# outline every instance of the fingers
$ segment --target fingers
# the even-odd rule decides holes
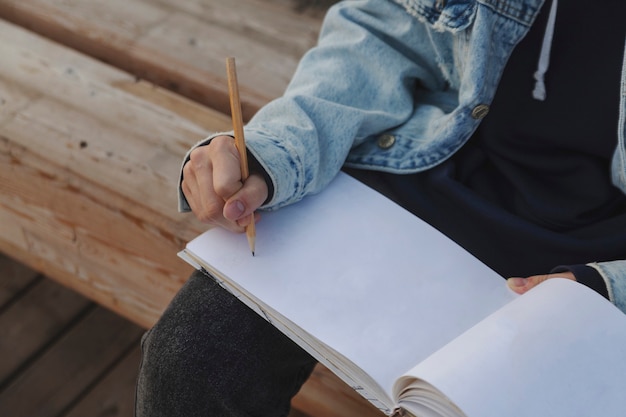
[[[183,179],[181,186],[184,195],[193,213],[201,222],[222,227],[233,230],[233,226],[221,218],[224,202],[215,192],[212,183],[212,166],[209,160],[205,160],[204,163],[200,163],[197,155],[194,156],[195,150],[191,155],[192,159],[183,167]]]
[[[242,186],[240,161],[238,152],[234,144],[233,138],[222,136],[214,139],[207,147],[206,151],[198,155],[210,160],[212,167],[211,175],[206,171],[202,172],[206,181],[205,186],[212,186],[216,195],[220,197],[225,201],[235,194]]]
[[[199,220],[205,223],[222,227],[237,232],[243,232],[244,228],[252,219],[250,215],[266,200],[268,193],[267,185],[260,175],[252,175],[242,184],[239,161],[239,157],[232,138],[223,136],[212,139],[210,144],[196,148],[191,152],[189,161],[183,168],[182,190],[192,211]]]
[[[507,284],[511,290],[519,294],[522,294],[528,291],[532,288],[549,279],[556,277],[565,278],[576,281],[576,278],[573,273],[569,272],[563,272],[560,273],[536,275],[524,278],[518,277],[514,277],[507,279]]]

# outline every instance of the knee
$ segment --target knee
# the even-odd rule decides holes
[[[315,360],[276,329],[209,278],[201,274],[195,274],[175,297],[158,322],[142,339],[143,356],[139,383],[144,391],[169,396],[176,392],[190,403],[198,404],[213,401],[230,408],[251,409],[268,407],[274,410],[269,415],[281,415],[276,410],[287,410],[291,396],[295,394],[310,372],[315,364]],[[182,403],[181,398],[177,398],[177,403]]]
[[[187,369],[194,369],[201,365],[199,362],[208,360],[211,355],[207,355],[217,341],[227,339],[227,325],[229,317],[238,314],[231,309],[238,306],[228,298],[234,298],[211,279],[203,274],[196,272],[190,278],[173,299],[158,321],[143,337],[141,343],[143,357],[142,362],[149,367],[157,368],[162,372],[173,370],[180,373]]]

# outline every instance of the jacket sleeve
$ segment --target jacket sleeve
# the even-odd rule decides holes
[[[273,197],[265,207],[272,209],[296,202],[306,195],[320,191],[333,179],[344,163],[350,150],[365,140],[402,124],[409,119],[413,111],[415,90],[418,84],[424,88],[443,89],[445,83],[434,59],[419,58],[435,56],[424,28],[400,6],[391,2],[376,0],[355,2],[341,2],[332,7],[325,17],[318,44],[303,57],[284,95],[263,107],[244,128],[249,151],[269,174],[275,190]]]
[[[614,303],[619,309],[626,313],[626,260],[616,260],[618,261],[603,262],[587,264],[597,270],[605,281],[606,282],[610,301]]]

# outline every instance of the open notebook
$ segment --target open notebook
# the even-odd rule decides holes
[[[623,416],[626,387],[626,316],[602,297],[578,283],[562,279],[551,280],[520,297],[507,289],[504,279],[439,232],[370,188],[342,173],[323,192],[275,212],[265,213],[257,226],[256,256],[252,257],[245,236],[213,228],[189,242],[179,255],[197,268],[204,269],[240,299],[305,349],[388,416],[399,410],[418,416],[516,417],[544,415],[557,416]]]

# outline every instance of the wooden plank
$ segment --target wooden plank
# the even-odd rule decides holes
[[[10,111],[2,112],[4,118],[0,125],[0,220],[2,224],[0,249],[146,327],[151,326],[191,270],[175,255],[185,242],[204,228],[190,216],[177,213],[175,190],[180,163],[186,149],[212,131],[230,128],[228,117],[142,81],[137,82],[134,77],[6,23],[0,23],[0,99]]]
[[[62,417],[132,417],[134,413],[135,386],[141,355],[139,344],[126,354],[120,362],[116,364],[112,370],[91,390],[72,406],[70,410]]]
[[[138,76],[187,96],[223,112],[228,113],[228,98],[224,67],[225,56],[237,56],[244,117],[249,118],[259,107],[282,93],[293,73],[301,56],[316,42],[323,15],[330,2],[314,2],[315,7],[297,7],[306,3],[281,0],[238,0],[235,7],[230,0],[183,0],[175,2],[163,0],[108,0],[104,2],[83,2],[75,0],[0,0],[0,17],[17,23],[78,50],[103,60]]]
[[[37,272],[12,259],[7,256],[0,253],[0,311],[2,311],[4,306],[17,295],[39,278]],[[0,354],[0,361],[2,357]],[[4,223],[0,222],[4,226]],[[2,343],[1,338],[0,343]]]
[[[60,334],[72,320],[83,312],[90,304],[87,300],[76,293],[58,285],[49,280],[41,280],[0,315],[0,329],[2,329],[2,336],[0,340],[0,386],[30,358],[43,349],[49,342]]]
[[[5,389],[0,394],[0,415],[51,417],[59,415],[66,409],[92,384],[127,352],[130,346],[137,343],[141,333],[141,328],[102,308],[97,308],[74,328],[74,329],[56,343]]]

